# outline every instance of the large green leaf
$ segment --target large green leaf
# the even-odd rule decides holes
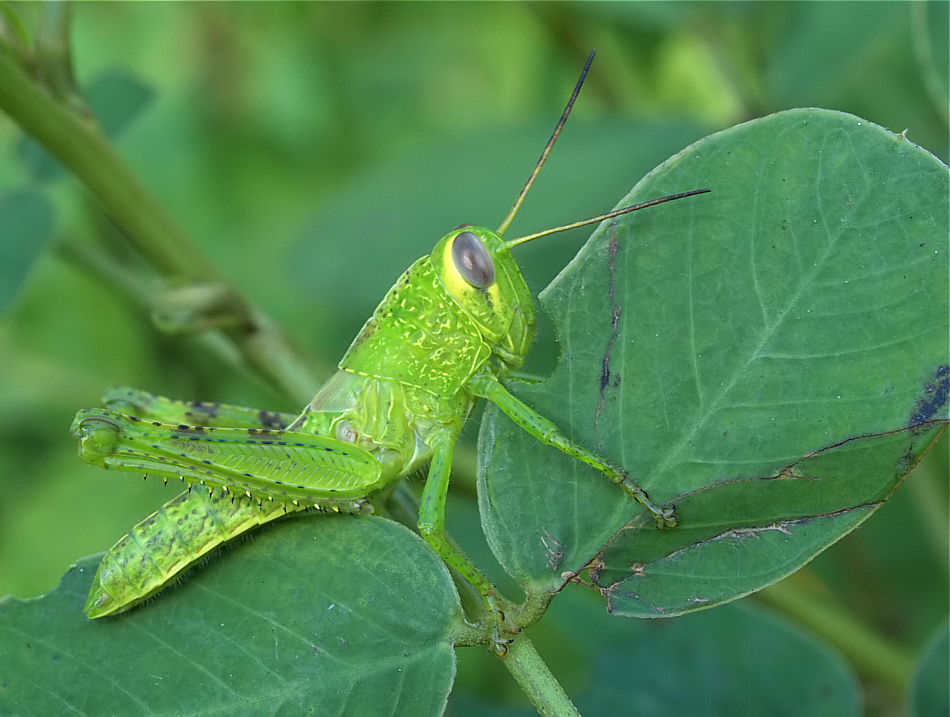
[[[886,499],[946,424],[948,386],[947,167],[905,139],[850,115],[822,110],[795,110],[759,119],[706,138],[653,171],[623,202],[627,204],[688,189],[710,188],[712,193],[638,212],[600,230],[540,298],[557,325],[563,353],[557,372],[544,384],[511,386],[522,399],[560,424],[569,436],[623,466],[657,501],[675,503],[680,526],[657,532],[640,508],[614,485],[553,449],[541,448],[496,410],[487,411],[480,435],[479,482],[483,526],[499,562],[530,591],[554,591],[586,567],[616,613],[644,616],[673,615],[741,596],[786,576],[861,522]]]
[[[798,715],[840,717],[859,714],[860,701],[857,680],[840,655],[799,628],[747,602],[686,616],[673,621],[615,620],[605,614],[594,597],[570,586],[553,604],[545,619],[558,620],[572,629],[563,641],[571,656],[569,679],[576,683],[571,693],[578,710],[587,717],[606,715],[635,715],[639,717],[664,717],[670,715]],[[538,713],[531,708],[503,707],[486,696],[481,700],[460,688],[449,699],[452,717],[529,717]]]
[[[112,620],[88,621],[81,611],[97,561],[85,558],[66,574],[56,591],[33,600],[8,599],[0,605],[0,714],[57,714],[64,710],[99,715],[299,714],[311,709],[320,714],[373,715],[385,703],[388,715],[441,715],[454,677],[455,659],[451,636],[461,617],[457,593],[445,566],[414,533],[388,520],[312,516],[290,520],[202,571],[200,575],[150,604]]]

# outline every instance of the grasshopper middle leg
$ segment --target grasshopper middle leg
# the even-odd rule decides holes
[[[446,499],[455,440],[455,434],[445,434],[436,443],[420,505],[418,527],[423,538],[441,558],[473,586],[482,597],[488,612],[493,649],[498,656],[504,656],[512,639],[504,637],[504,633],[516,633],[521,630],[507,620],[499,598],[489,580],[462,554],[445,539],[444,532]]]

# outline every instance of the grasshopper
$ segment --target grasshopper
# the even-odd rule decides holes
[[[214,548],[256,526],[303,510],[357,514],[372,512],[372,500],[384,500],[387,488],[426,463],[430,463],[419,510],[417,529],[428,545],[478,591],[486,607],[491,644],[500,656],[519,627],[508,622],[491,582],[444,536],[445,507],[454,443],[477,398],[490,400],[533,437],[597,469],[640,503],[662,529],[677,525],[672,505],[657,506],[629,475],[600,456],[569,440],[552,422],[509,393],[501,380],[522,365],[533,339],[536,307],[511,251],[515,246],[553,233],[606,220],[650,206],[710,190],[696,190],[633,205],[586,220],[506,241],[502,238],[538,174],[569,115],[594,57],[592,52],[553,134],[515,203],[497,231],[463,224],[441,238],[431,253],[412,264],[388,292],[343,357],[336,372],[298,416],[216,404],[180,402],[125,388],[107,392],[103,409],[80,410],[71,426],[84,461],[103,467],[183,479],[206,487],[179,495],[134,528],[105,555],[97,571],[84,612],[91,618],[121,613],[143,602]]]

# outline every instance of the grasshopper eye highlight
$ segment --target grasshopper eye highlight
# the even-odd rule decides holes
[[[495,280],[495,270],[492,258],[480,239],[473,232],[462,232],[455,237],[452,247],[452,255],[456,270],[473,287],[484,289],[492,285]]]

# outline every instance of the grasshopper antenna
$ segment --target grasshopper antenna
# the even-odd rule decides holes
[[[503,236],[518,212],[529,191],[537,178],[570,114],[596,54],[594,49],[590,54],[566,106],[553,132],[529,177],[497,231],[498,236]],[[544,236],[584,226],[620,216],[634,211],[678,199],[710,192],[710,189],[700,189],[659,198],[609,212],[584,220],[549,229],[506,242],[506,246],[510,248]]]
[[[711,189],[699,189],[654,199],[608,212],[588,219],[549,229],[508,241],[504,244],[509,249],[513,247],[544,236],[584,226],[620,216],[642,209],[675,200],[700,194],[709,193]]]
[[[502,237],[517,214],[526,196],[536,179],[571,112],[572,108],[584,82],[597,50],[593,50],[590,54],[565,109],[540,157],[512,207],[497,230],[497,234]]]

